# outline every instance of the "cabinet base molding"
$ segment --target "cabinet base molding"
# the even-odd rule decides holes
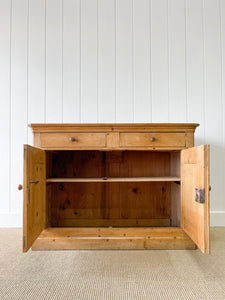
[[[186,249],[189,250],[196,249],[196,245],[186,234],[181,228],[170,227],[160,228],[145,228],[147,227],[139,228],[132,227],[116,228],[84,228],[50,228],[43,230],[32,246],[32,250],[105,250],[109,249],[118,250],[148,250],[152,249],[159,250],[163,249],[180,250]]]

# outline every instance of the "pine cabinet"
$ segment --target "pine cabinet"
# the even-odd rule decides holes
[[[23,251],[27,252],[30,247],[34,250],[88,249],[194,249],[198,247],[205,253],[210,253],[209,218],[209,145],[194,147],[194,132],[198,124],[31,124],[34,138],[34,146],[24,145],[24,178],[23,189],[24,195],[23,218]]]

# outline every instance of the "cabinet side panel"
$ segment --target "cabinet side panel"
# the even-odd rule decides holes
[[[171,152],[170,155],[170,174],[171,176],[175,176],[180,177],[180,151],[178,152]]]
[[[185,136],[186,140],[186,148],[189,148],[194,146],[194,133],[192,132],[186,132]]]
[[[180,200],[180,183],[178,182],[176,183],[171,183],[171,226],[180,226],[180,205],[181,207]],[[180,151],[178,152],[172,152],[170,153],[171,163],[171,176],[175,176],[180,177]]]
[[[53,185],[51,184],[47,184],[46,187],[46,228],[47,228],[51,227],[52,223],[51,216],[52,215],[51,204],[53,197]]]
[[[180,185],[176,183],[171,183],[171,226],[179,227],[180,225],[180,211],[181,207],[180,198]]]
[[[36,147],[41,148],[41,144],[40,133],[33,133],[33,143],[34,147]]]

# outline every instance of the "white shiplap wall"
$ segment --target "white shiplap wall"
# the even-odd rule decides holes
[[[17,185],[23,181],[23,143],[32,143],[32,135],[27,127],[27,123],[44,122],[186,122],[197,122],[201,124],[196,133],[197,144],[207,143],[211,144],[211,207],[212,225],[225,225],[225,78],[225,0],[4,0],[0,0],[0,146],[1,156],[0,181],[2,187],[0,201],[0,226],[21,226],[22,192],[18,192]]]

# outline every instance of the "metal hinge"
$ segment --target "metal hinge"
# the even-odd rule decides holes
[[[195,201],[199,203],[205,203],[205,189],[201,188],[195,188]]]

